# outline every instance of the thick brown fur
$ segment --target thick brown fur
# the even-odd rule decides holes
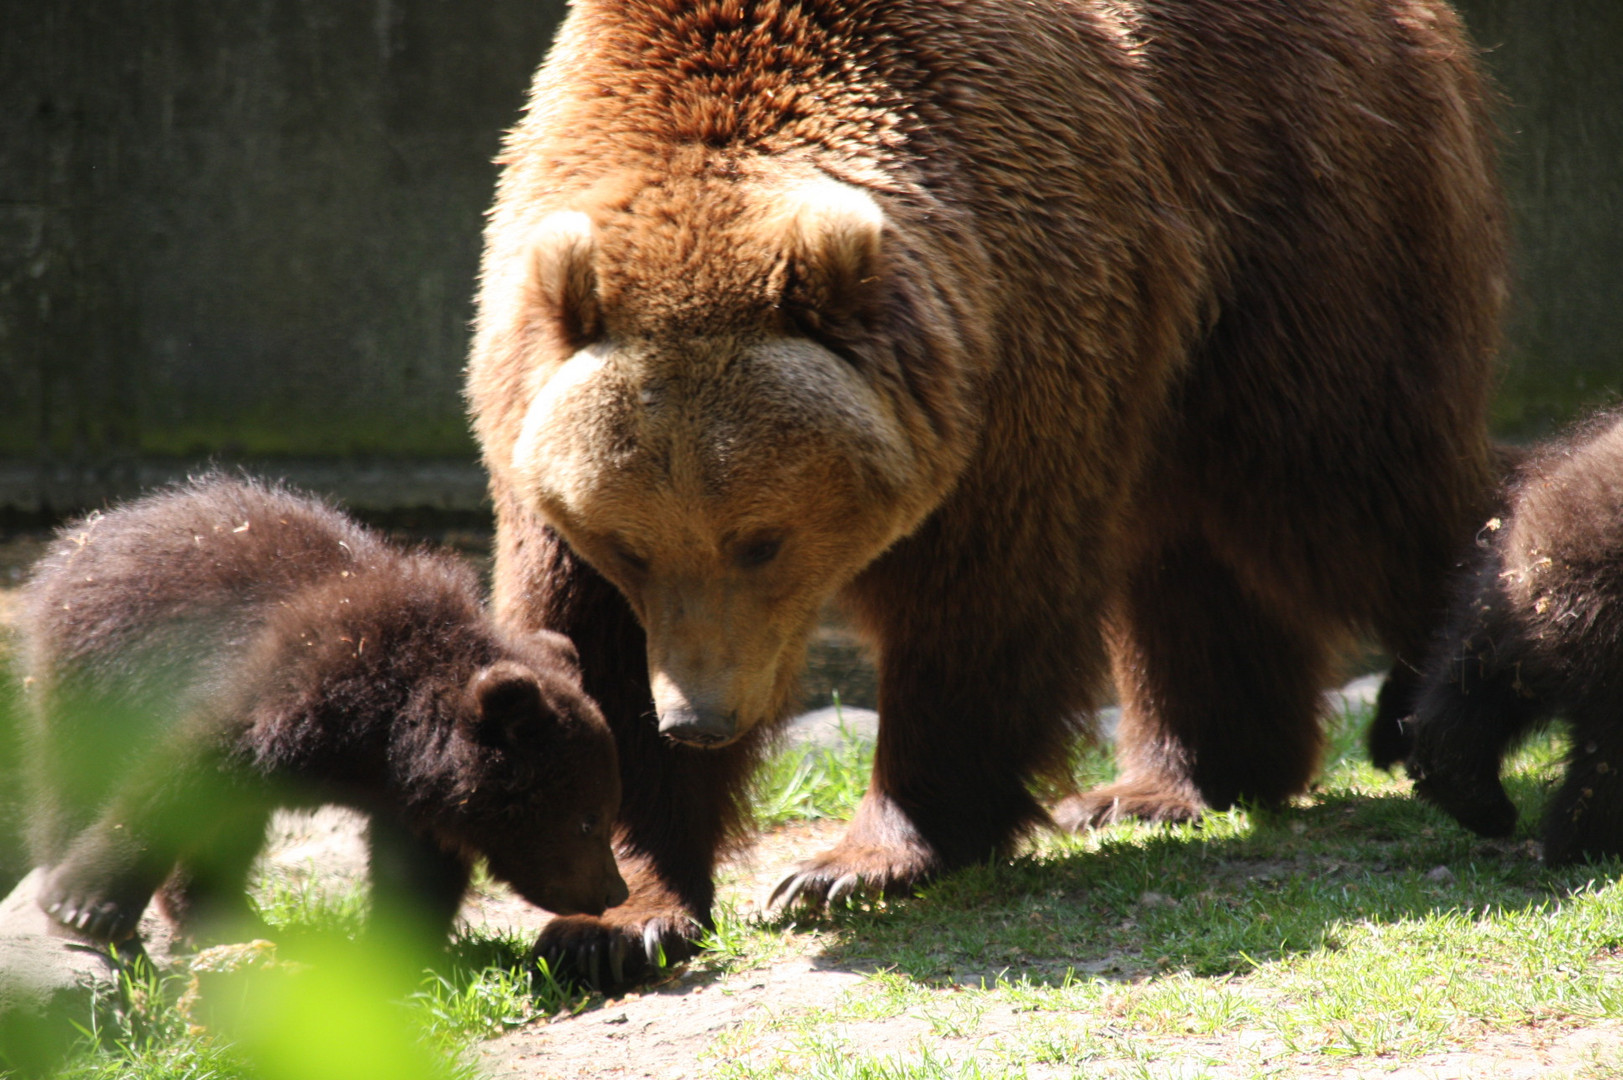
[[[1505,511],[1481,528],[1477,558],[1460,579],[1460,589],[1429,665],[1411,726],[1415,746],[1407,764],[1417,792],[1481,835],[1502,836],[1510,834],[1518,816],[1499,779],[1503,756],[1517,741],[1558,716],[1570,724],[1571,750],[1564,781],[1547,806],[1543,823],[1544,857],[1551,865],[1623,853],[1623,418],[1615,414],[1592,420],[1570,437],[1539,449],[1510,482]]]
[[[540,947],[569,957],[658,939],[675,955],[708,919],[715,857],[741,828],[743,783],[766,728],[783,712],[817,610],[840,597],[878,648],[882,723],[871,789],[844,840],[787,879],[780,896],[818,900],[859,885],[893,891],[1002,851],[1046,816],[1029,785],[1062,767],[1075,727],[1112,669],[1123,700],[1120,782],[1062,803],[1056,817],[1074,827],[1125,815],[1178,820],[1243,799],[1275,804],[1307,786],[1320,754],[1319,693],[1341,640],[1368,632],[1411,665],[1446,607],[1442,584],[1495,488],[1484,419],[1507,271],[1485,93],[1455,14],[1440,0],[1076,0],[578,0],[536,79],[527,116],[510,137],[490,223],[469,392],[498,512],[497,613],[517,625],[568,632],[620,744],[632,901],[612,914],[547,932]],[[1405,712],[1413,679],[1398,679],[1384,712]]]
[[[593,702],[582,692],[573,648],[558,635],[500,631],[490,621],[471,570],[449,555],[401,551],[316,500],[251,482],[213,476],[65,526],[24,589],[20,630],[33,798],[31,847],[36,864],[50,868],[38,901],[63,927],[100,941],[128,937],[155,890],[167,915],[192,937],[243,932],[247,875],[274,806],[341,803],[369,813],[374,925],[405,932],[426,946],[443,942],[478,856],[530,901],[557,911],[599,913],[627,895],[609,843],[620,790],[613,740]]]

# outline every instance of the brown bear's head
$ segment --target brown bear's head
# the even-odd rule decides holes
[[[489,333],[504,304],[493,296],[502,274],[487,266],[484,343],[475,356],[472,391],[488,458],[518,496],[624,593],[646,630],[650,676],[661,732],[692,745],[723,745],[781,713],[792,691],[817,614],[828,598],[929,514],[961,469],[972,427],[969,379],[953,378],[965,356],[951,295],[919,270],[918,246],[865,190],[809,171],[791,181],[693,176],[624,183],[587,210],[554,211],[539,220],[521,254],[528,266],[505,334]],[[516,385],[514,370],[523,370],[522,403],[496,433],[492,387]],[[505,385],[490,374],[507,364]]]

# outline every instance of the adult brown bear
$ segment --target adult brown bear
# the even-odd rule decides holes
[[[539,947],[571,963],[681,954],[709,916],[714,860],[740,829],[745,778],[789,695],[816,612],[838,596],[877,646],[882,722],[871,788],[841,845],[802,865],[779,895],[813,901],[863,887],[896,890],[1001,851],[1046,816],[1029,785],[1062,765],[1079,716],[1113,669],[1123,704],[1120,782],[1065,801],[1055,815],[1072,827],[1125,815],[1178,820],[1243,799],[1276,803],[1307,785],[1319,752],[1318,698],[1338,642],[1362,630],[1408,659],[1441,616],[1446,573],[1494,497],[1484,417],[1507,271],[1485,93],[1456,15],[1438,0],[576,0],[507,147],[487,244],[468,390],[498,509],[497,607],[509,621],[569,633],[618,739],[625,787],[619,848],[633,899],[603,916],[554,922]],[[1383,763],[1403,756],[1396,726],[1414,678],[1391,683],[1373,745]]]

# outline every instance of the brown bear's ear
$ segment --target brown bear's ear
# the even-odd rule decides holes
[[[531,275],[528,300],[530,308],[553,322],[565,347],[575,351],[598,337],[600,326],[595,259],[597,246],[595,228],[586,214],[576,211],[562,211],[547,215],[538,227],[532,241]]]
[[[870,194],[858,188],[829,179],[822,179],[791,189],[774,211],[785,233],[786,253],[783,311],[793,325],[816,338],[849,319],[860,318],[876,298],[885,218],[880,206]]]
[[[537,676],[527,666],[503,659],[476,672],[469,685],[474,711],[467,721],[468,733],[485,741],[511,741],[524,732],[539,733],[542,720],[546,717]]]

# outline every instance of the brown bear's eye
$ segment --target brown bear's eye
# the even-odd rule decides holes
[[[734,560],[737,566],[743,569],[750,569],[762,566],[772,561],[779,554],[782,544],[781,538],[768,538],[750,542],[737,549],[734,556]]]
[[[589,836],[596,830],[599,820],[596,815],[590,815],[581,821],[581,834],[584,836]]]
[[[637,573],[645,573],[650,565],[647,559],[637,555],[620,544],[612,544],[611,548],[616,558],[628,568]]]

